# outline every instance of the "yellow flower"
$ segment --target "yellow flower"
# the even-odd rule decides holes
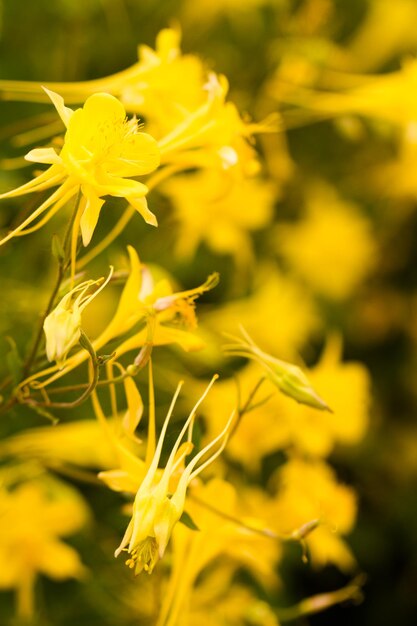
[[[48,169],[31,181],[12,191],[2,194],[0,198],[8,198],[59,186],[31,215],[5,237],[0,243],[4,243],[13,237],[31,232],[44,224],[64,205],[81,191],[80,206],[78,210],[79,224],[84,245],[88,245],[94,232],[105,196],[124,197],[143,216],[146,222],[156,226],[156,218],[147,207],[145,196],[148,190],[144,184],[129,178],[147,174],[159,166],[159,151],[155,140],[149,134],[138,132],[137,119],[127,120],[123,105],[114,97],[105,93],[94,94],[87,99],[83,107],[74,111],[66,107],[62,97],[56,93],[46,90],[67,129],[63,146],[59,154],[52,147],[31,150],[26,156],[28,161],[51,165]],[[30,226],[39,216],[43,216],[34,226]],[[78,219],[73,226],[78,231]]]
[[[353,490],[345,485],[338,483],[333,470],[323,461],[308,461],[292,457],[276,474],[274,480],[277,487],[276,500],[272,503],[270,511],[270,523],[277,532],[286,534],[314,519],[320,519],[320,525],[304,539],[310,550],[313,565],[323,566],[329,563],[334,563],[344,570],[350,570],[355,564],[354,558],[341,536],[348,533],[353,528],[356,512],[356,499]]]
[[[248,123],[243,120],[234,104],[226,101],[229,86],[225,76],[211,73],[205,88],[207,94],[204,103],[189,115],[169,133],[159,140],[158,144],[161,151],[161,164],[177,164],[185,168],[200,167],[206,167],[227,170],[235,168],[246,176],[251,176],[257,174],[260,168],[256,152],[250,144],[250,140],[255,133],[276,131],[276,127],[268,122],[260,123]]]
[[[393,2],[389,0],[372,0],[369,4],[366,14],[351,38],[346,51],[349,55],[348,62],[355,71],[369,72],[385,65],[392,60],[393,56],[408,54],[417,47],[417,37],[414,25],[417,19],[417,7],[414,0],[397,0]]]
[[[281,224],[274,234],[277,242],[277,249],[289,263],[293,270],[317,293],[335,300],[342,300],[350,296],[354,290],[372,269],[376,259],[376,245],[371,232],[371,224],[359,211],[357,207],[341,199],[332,188],[322,184],[317,184],[308,192],[307,203],[307,215],[296,224],[285,226]],[[339,242],[342,238],[345,243],[342,247]]]
[[[160,31],[157,36],[155,50],[145,45],[140,45],[138,49],[139,55],[139,61],[137,65],[136,80],[131,79],[120,85],[120,98],[128,110],[139,114],[145,118],[156,136],[161,137],[170,131],[203,103],[205,94],[203,88],[206,78],[206,73],[204,65],[197,55],[181,54],[180,46],[181,34],[178,29],[167,28]],[[110,85],[112,77],[108,77]]]
[[[133,505],[133,515],[120,545],[115,554],[116,557],[123,551],[129,552],[128,566],[135,569],[135,575],[144,570],[151,573],[158,559],[162,558],[174,527],[183,513],[188,485],[211,463],[218,457],[226,445],[228,432],[233,418],[233,414],[219,435],[195,455],[182,471],[174,489],[172,489],[172,480],[185,458],[192,451],[191,434],[197,408],[208,392],[215,379],[215,377],[188,417],[171,451],[163,471],[157,471],[168,426],[181,385],[177,389],[163,425],[153,457],[145,476],[141,480]],[[188,430],[187,442],[180,448],[182,442]],[[209,453],[208,458],[199,464]],[[211,452],[219,444],[215,452]],[[102,474],[102,479],[107,477]]]
[[[187,258],[194,255],[200,242],[203,241],[218,254],[232,254],[238,264],[248,265],[253,259],[253,252],[250,231],[260,229],[266,226],[272,218],[274,190],[271,185],[260,180],[229,176],[222,171],[214,170],[204,170],[194,174],[174,177],[163,185],[162,191],[171,199],[174,210],[174,219],[179,223],[179,233],[176,243],[176,252],[178,256]]]
[[[281,407],[280,413],[289,425],[295,447],[310,455],[319,456],[324,456],[330,453],[335,444],[350,445],[357,443],[364,435],[368,422],[369,408],[371,400],[370,389],[371,383],[369,373],[363,364],[355,362],[342,362],[342,342],[339,336],[335,335],[330,337],[317,365],[309,371],[309,377],[312,382],[326,397],[334,413],[312,411],[309,407],[298,406],[283,399],[284,403]]]
[[[281,273],[275,264],[270,263],[258,266],[250,294],[244,297],[236,298],[219,307],[205,316],[203,321],[207,326],[218,334],[222,332],[235,333],[239,321],[258,344],[262,345],[267,352],[281,354],[285,359],[290,360],[294,358],[311,334],[319,326],[319,319],[311,295],[297,283]]]
[[[187,504],[187,510],[200,531],[191,532],[182,524],[178,524],[173,531],[172,544],[172,570],[157,626],[176,626],[180,624],[200,624],[199,616],[199,604],[204,604],[204,594],[201,584],[201,573],[214,572],[217,592],[230,588],[230,580],[237,568],[243,567],[255,575],[258,581],[266,587],[274,587],[278,581],[275,571],[275,567],[281,553],[280,542],[248,528],[243,523],[248,520],[242,516],[241,495],[232,484],[219,478],[214,478],[204,485],[198,482],[192,485],[191,494]],[[263,511],[258,511],[258,518],[250,520],[252,527],[263,528]],[[243,617],[235,606],[235,613],[242,619]]]
[[[204,343],[193,331],[196,325],[194,302],[197,297],[217,284],[219,276],[215,273],[209,276],[205,283],[193,289],[175,293],[168,279],[155,281],[148,267],[141,263],[134,247],[128,246],[130,261],[130,272],[119,300],[118,306],[112,318],[100,335],[91,342],[96,353],[111,341],[123,335],[131,334],[116,346],[114,358],[119,357],[127,352],[141,348],[146,345],[151,346],[177,344],[185,350],[197,350],[203,347]],[[56,366],[38,372],[25,381],[25,383],[51,375],[46,381],[36,384],[41,388],[66,374],[86,360],[89,356],[85,350],[80,350],[68,359],[61,370]]]
[[[253,400],[254,404],[269,399],[243,417],[229,441],[227,451],[228,457],[244,465],[245,469],[255,472],[260,468],[261,462],[264,457],[288,446],[291,440],[291,433],[290,426],[286,420],[282,418],[282,403],[295,404],[290,399],[277,392],[276,388],[270,380],[265,380]],[[207,398],[205,414],[207,430],[206,437],[211,437],[220,427],[219,406],[226,411],[236,410],[239,399],[241,405],[245,403],[250,393],[259,382],[262,375],[256,363],[250,362],[246,366],[239,370],[237,378],[233,377],[220,380]],[[201,381],[195,381],[191,391],[200,394],[202,387]]]
[[[53,310],[45,319],[43,326],[46,338],[46,354],[49,361],[56,361],[59,367],[62,368],[66,359],[69,350],[78,343],[81,336],[81,313],[88,305],[108,283],[113,273],[112,267],[109,275],[105,282],[101,279],[96,281],[90,280],[85,281],[71,290],[64,296]],[[103,283],[93,294],[85,295],[91,286]]]
[[[12,490],[2,488],[0,503],[0,588],[5,589],[15,588],[17,592],[17,603],[18,613],[23,617],[29,618],[33,612],[33,597],[36,574],[43,574],[55,580],[63,580],[70,577],[80,578],[85,574],[85,569],[74,549],[60,540],[60,538],[75,533],[87,523],[89,515],[86,506],[76,491],[55,479],[43,478],[20,484]]]
[[[342,361],[342,344],[339,337],[331,336],[318,364],[307,372],[312,385],[328,402],[333,412],[319,411],[306,405],[295,403],[290,397],[277,393],[270,377],[263,383],[253,399],[253,404],[258,405],[240,420],[239,424],[228,444],[228,455],[253,471],[258,471],[262,460],[266,456],[283,449],[291,449],[313,457],[326,457],[336,445],[352,445],[360,441],[367,429],[370,400],[370,379],[368,371],[361,363]],[[250,363],[238,372],[238,385],[234,378],[224,379],[217,384],[207,399],[206,407],[207,438],[219,428],[218,406],[228,411],[245,404],[250,394],[259,382],[262,373],[255,364]],[[201,392],[201,382],[194,382],[193,391]]]
[[[279,91],[279,84],[270,86],[277,99],[296,104],[312,114],[329,118],[354,114],[381,121],[403,128],[416,118],[416,104],[415,87],[417,80],[417,62],[413,59],[407,59],[399,70],[383,74],[370,74],[329,73],[325,80],[325,89],[294,88],[293,92],[282,95]],[[305,119],[309,120],[309,113],[305,113]]]
[[[113,448],[96,420],[79,420],[67,423],[60,423],[52,427],[50,425],[37,428],[27,429],[13,436],[3,440],[0,446],[0,451],[2,455],[27,459],[35,459],[48,467],[65,465],[104,469],[113,467],[115,463],[115,456]]]

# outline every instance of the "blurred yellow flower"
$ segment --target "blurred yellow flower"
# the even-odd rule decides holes
[[[85,525],[89,518],[87,507],[76,491],[56,479],[42,478],[18,485],[13,489],[2,488],[0,502],[0,588],[5,589],[15,588],[17,593],[17,610],[21,617],[28,618],[32,617],[34,606],[34,585],[37,574],[43,574],[55,580],[63,580],[70,577],[81,578],[86,571],[74,549],[59,539],[75,533]]]
[[[342,300],[350,296],[363,279],[368,275],[375,265],[376,257],[376,244],[371,231],[371,222],[361,214],[356,206],[341,199],[331,187],[323,184],[316,184],[308,191],[306,216],[293,225],[278,225],[275,231],[277,251],[284,257],[294,272],[304,280],[316,293],[335,300]]]
[[[199,614],[198,603],[204,603],[204,586],[200,587],[199,574],[210,565],[215,567],[214,582],[217,578],[217,591],[223,590],[222,579],[227,586],[232,573],[241,565],[254,574],[263,585],[274,586],[278,583],[274,568],[281,555],[280,542],[248,528],[244,526],[246,520],[239,502],[237,491],[232,484],[219,478],[214,478],[205,485],[196,482],[190,486],[191,494],[187,502],[187,510],[200,530],[192,532],[182,524],[177,524],[173,532],[172,551],[172,570],[157,626],[170,626],[195,623],[190,621],[194,609]],[[262,516],[263,511],[259,511],[259,519],[250,521],[255,528],[263,528]],[[240,615],[237,607],[233,613]]]
[[[310,461],[295,457],[290,460],[276,472],[273,481],[276,486],[276,495],[269,512],[271,526],[278,532],[286,534],[314,519],[320,519],[320,525],[304,539],[309,549],[313,565],[321,566],[332,563],[347,571],[354,567],[356,561],[341,536],[346,534],[352,529],[356,514],[356,500],[353,490],[345,485],[338,483],[332,468],[322,461]]]
[[[237,264],[248,266],[253,260],[253,252],[250,232],[266,227],[272,219],[274,196],[274,189],[272,185],[261,180],[230,176],[219,170],[204,170],[198,173],[173,177],[163,185],[162,190],[169,198],[173,205],[175,222],[178,222],[179,233],[175,245],[176,254],[180,257],[187,258],[194,256],[200,243],[205,242],[216,254],[232,254]]]
[[[36,163],[49,164],[49,168],[31,181],[14,190],[1,194],[0,198],[8,198],[60,186],[34,212],[0,242],[4,243],[13,237],[32,232],[47,222],[59,209],[80,192],[81,198],[73,228],[76,236],[80,227],[84,246],[88,245],[95,229],[104,200],[102,198],[107,195],[126,198],[149,224],[156,225],[156,218],[147,207],[145,196],[148,190],[144,184],[129,178],[147,174],[159,166],[159,151],[155,140],[148,134],[139,132],[136,118],[127,121],[124,107],[117,99],[106,93],[94,94],[87,99],[83,107],[74,111],[65,106],[62,97],[52,91],[47,91],[67,130],[63,146],[58,155],[53,147],[30,150],[25,158]],[[30,226],[39,216],[43,216],[34,226]]]
[[[218,334],[223,333],[235,334],[239,323],[247,330],[256,343],[262,345],[266,352],[280,354],[284,358],[290,360],[298,356],[299,349],[303,346],[305,342],[319,326],[319,318],[311,295],[291,278],[283,274],[278,268],[276,264],[270,264],[258,265],[251,293],[246,297],[231,299],[226,303],[204,317],[203,323]]]
[[[245,467],[253,471],[259,471],[261,460],[266,456],[282,449],[291,449],[315,457],[326,457],[336,445],[351,445],[359,442],[364,435],[368,424],[371,398],[370,391],[370,376],[364,365],[356,362],[343,362],[341,354],[342,348],[340,337],[334,336],[329,339],[318,364],[307,371],[311,385],[328,401],[333,413],[317,410],[308,406],[295,403],[292,399],[278,393],[274,384],[269,379],[264,381],[251,402],[256,406],[242,417],[228,444],[228,456],[243,463]],[[221,380],[215,387],[207,399],[205,413],[208,438],[220,427],[218,413],[219,406],[229,411],[243,406],[263,375],[258,366],[249,364],[239,371],[237,377]],[[201,392],[201,383],[194,383],[195,393]]]
[[[371,0],[368,5],[366,14],[351,38],[346,49],[349,65],[354,71],[360,71],[369,72],[382,67],[395,56],[417,51],[417,35],[414,26],[417,19],[417,7],[414,0],[397,0],[393,2],[389,0]]]
[[[250,144],[251,137],[257,133],[276,131],[276,124],[268,121],[261,123],[252,123],[244,121],[233,103],[226,101],[229,85],[225,76],[210,73],[205,89],[206,97],[202,105],[189,115],[170,132],[158,141],[162,164],[175,164],[187,169],[195,167],[206,167],[224,170],[234,168],[247,176],[253,176],[259,172],[260,167],[256,151]]]
[[[311,455],[326,456],[337,443],[351,445],[359,442],[365,434],[368,425],[371,397],[370,388],[371,384],[369,372],[363,364],[356,362],[342,362],[342,347],[341,338],[333,335],[329,339],[318,364],[308,372],[313,385],[326,397],[334,413],[318,412],[313,410],[308,407],[295,405],[284,398],[280,413],[281,418],[288,422],[292,434],[291,438],[295,447]]]
[[[54,467],[68,464],[75,466],[104,469],[113,467],[115,463],[115,455],[112,447],[105,434],[96,420],[88,419],[54,425],[43,426],[38,428],[27,429],[13,436],[3,440],[0,445],[0,451],[2,455],[24,458],[36,459],[48,467]]]
[[[286,420],[281,418],[281,399],[286,400],[278,392],[270,380],[266,380],[253,400],[254,404],[268,398],[261,406],[252,410],[243,416],[228,443],[227,451],[228,457],[243,464],[247,470],[255,471],[260,468],[261,460],[269,454],[288,446],[291,436],[290,426]],[[250,363],[238,372],[236,377],[220,380],[206,399],[205,421],[207,428],[206,437],[211,437],[220,426],[219,407],[227,411],[237,410],[238,400],[242,405],[246,402],[249,395],[259,382],[262,375],[257,365]],[[191,388],[194,393],[201,393],[202,383],[194,380],[194,384]]]
[[[319,83],[316,89],[294,84],[281,93],[279,78],[271,81],[268,92],[279,101],[294,104],[305,110],[300,113],[299,119],[307,121],[315,116],[328,118],[351,115],[360,115],[370,119],[383,122],[403,128],[416,118],[416,103],[415,86],[417,79],[417,61],[411,58],[404,61],[402,67],[398,70],[382,74],[358,74],[331,72],[324,72],[323,86]]]
[[[120,87],[115,86],[116,90],[120,92],[120,98],[128,111],[137,113],[145,117],[154,135],[159,138],[167,133],[180,123],[203,103],[205,94],[203,87],[206,81],[206,70],[203,62],[198,56],[190,54],[183,55],[180,48],[181,36],[179,29],[167,28],[162,30],[157,34],[155,50],[145,45],[140,45],[138,49],[139,61],[136,66],[136,76],[132,71],[132,76],[124,83],[120,81]],[[112,87],[112,77],[108,78],[108,85]]]

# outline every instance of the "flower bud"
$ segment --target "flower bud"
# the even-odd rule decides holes
[[[84,309],[108,283],[113,273],[113,268],[110,268],[109,274],[106,280],[102,278],[96,281],[92,280],[85,281],[67,293],[52,311],[45,319],[43,327],[46,339],[46,354],[49,361],[56,361],[61,370],[64,365],[67,355],[71,348],[79,342],[81,335],[81,314]],[[89,289],[96,285],[100,286],[92,294],[86,295]]]
[[[81,312],[79,307],[77,301],[71,304],[71,292],[61,300],[58,305],[46,318],[44,322],[44,330],[46,338],[46,354],[49,361],[56,361],[58,365],[62,368],[69,350],[78,343],[81,333]]]
[[[331,411],[329,407],[313,388],[309,380],[302,370],[297,366],[287,362],[278,359],[264,352],[255,344],[246,331],[242,328],[243,339],[230,336],[235,342],[224,346],[224,350],[229,354],[235,356],[241,356],[256,361],[264,370],[267,376],[271,381],[281,392],[290,397],[299,403],[304,404],[316,409]]]

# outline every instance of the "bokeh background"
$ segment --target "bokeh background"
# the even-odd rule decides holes
[[[417,437],[416,416],[417,198],[415,132],[417,121],[417,90],[412,68],[417,50],[417,2],[410,0],[218,0],[35,0],[2,0],[0,22],[0,78],[47,82],[92,79],[118,71],[137,61],[137,44],[153,45],[159,30],[172,25],[182,28],[182,49],[202,57],[210,68],[229,77],[231,100],[256,120],[279,111],[279,133],[259,139],[258,145],[274,188],[274,220],[251,236],[258,263],[245,265],[202,242],[192,264],[174,252],[178,225],[172,218],[166,197],[159,195],[152,200],[161,217],[157,235],[136,219],[111,251],[112,259],[122,255],[126,244],[135,239],[144,260],[164,266],[183,284],[199,284],[213,268],[223,276],[220,287],[206,298],[206,308],[247,295],[255,282],[264,280],[260,268],[270,261],[309,298],[318,321],[310,326],[298,346],[302,358],[310,365],[315,364],[330,333],[342,334],[344,359],[362,362],[371,373],[372,405],[366,435],[353,446],[337,446],[328,458],[340,477],[356,489],[359,503],[358,519],[348,541],[366,578],[363,603],[338,606],[307,619],[312,625],[415,625],[417,617]],[[48,233],[41,231],[13,248],[1,249],[1,334],[24,345],[53,273],[50,264]],[[128,612],[123,617],[117,600],[130,573],[118,566],[116,586],[105,552],[83,536],[79,546],[99,575],[83,587],[71,581],[56,587],[42,579],[39,595],[52,624],[133,624]],[[42,104],[0,102],[3,164],[0,181],[3,189],[17,185],[21,174],[10,167],[10,159],[24,154],[25,138],[12,139],[23,132],[22,119],[49,110]],[[288,555],[280,571],[286,584],[280,599],[285,606],[298,598],[342,586],[347,578],[332,566],[315,572]],[[110,519],[113,495],[82,487],[102,523],[100,540],[103,547],[119,522]],[[18,429],[19,419],[36,426],[40,418],[17,411],[0,426],[3,437]],[[1,621],[11,619],[11,594],[1,593]],[[388,78],[375,94],[366,89],[375,75]],[[106,233],[112,221],[109,211],[100,222],[98,233]],[[1,207],[0,224],[8,222],[13,205]],[[6,354],[10,345],[5,338],[1,350]],[[328,91],[341,97],[326,101]],[[273,316],[280,327],[279,307]],[[294,308],[307,306],[299,299]]]

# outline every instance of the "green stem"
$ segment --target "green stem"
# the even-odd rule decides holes
[[[243,407],[239,408],[237,418],[229,436],[229,441],[236,431],[244,415],[260,404],[251,406],[251,403],[260,387],[265,380],[265,377],[261,377],[258,381],[250,393]]]
[[[22,380],[28,377],[33,363],[37,355],[43,335],[43,326],[46,318],[52,310],[54,303],[69,264],[70,256],[70,244],[72,228],[77,214],[81,195],[79,190],[76,200],[73,212],[64,237],[63,251],[64,249],[64,258],[60,260],[58,268],[57,278],[46,308],[40,321],[33,345],[28,357],[27,358],[22,371]]]

